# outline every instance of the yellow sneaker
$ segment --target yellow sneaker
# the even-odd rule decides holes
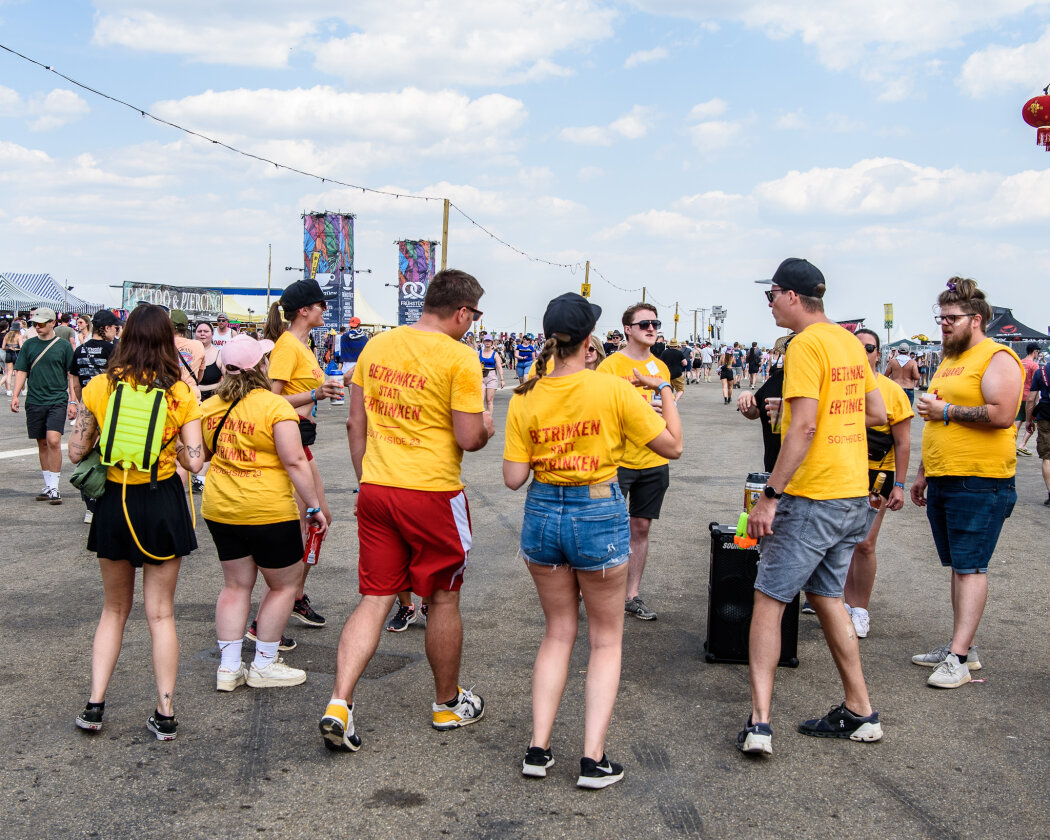
[[[337,703],[329,703],[323,716],[320,721],[319,726],[326,747],[332,751],[344,751],[355,752],[361,747],[361,738],[355,734],[353,719],[353,706],[347,707]]]
[[[445,704],[432,704],[432,724],[435,729],[444,731],[472,724],[481,718],[484,712],[484,703],[483,698],[459,687],[459,692],[452,707]]]

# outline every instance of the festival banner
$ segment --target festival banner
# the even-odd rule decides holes
[[[204,288],[185,287],[125,281],[123,287],[121,308],[125,310],[133,309],[140,302],[162,305],[170,309],[176,309],[184,311],[190,320],[199,319],[214,319],[216,315],[223,312],[223,296],[222,292]]]
[[[328,308],[325,314],[325,329],[345,326],[354,314],[354,271],[353,214],[330,212],[304,213],[304,277],[315,279],[323,291]]]
[[[412,324],[419,320],[428,285],[435,272],[435,250],[438,243],[427,240],[416,241],[410,240],[402,240],[397,242],[399,253],[398,289],[398,326]]]

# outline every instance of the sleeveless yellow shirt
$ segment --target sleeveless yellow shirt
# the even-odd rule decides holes
[[[974,476],[992,478],[1008,478],[1014,476],[1016,465],[1016,430],[1013,424],[1004,429],[953,422],[945,426],[941,420],[935,419],[925,423],[922,442],[922,460],[926,476]],[[944,358],[930,382],[928,391],[953,405],[973,407],[986,404],[981,388],[981,380],[990,361],[997,352],[1009,353],[1023,375],[1023,368],[1017,355],[1007,347],[987,338],[958,356]],[[1015,415],[1021,401],[1019,388],[1019,403],[1014,408]]]

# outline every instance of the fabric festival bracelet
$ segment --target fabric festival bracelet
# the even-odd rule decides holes
[[[950,403],[946,403],[943,412],[943,422],[946,427],[949,423],[949,409],[952,405]]]

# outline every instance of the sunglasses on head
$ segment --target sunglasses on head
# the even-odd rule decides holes
[[[653,329],[660,329],[662,323],[660,320],[650,319],[642,320],[630,325],[631,326],[638,327],[644,330]]]

